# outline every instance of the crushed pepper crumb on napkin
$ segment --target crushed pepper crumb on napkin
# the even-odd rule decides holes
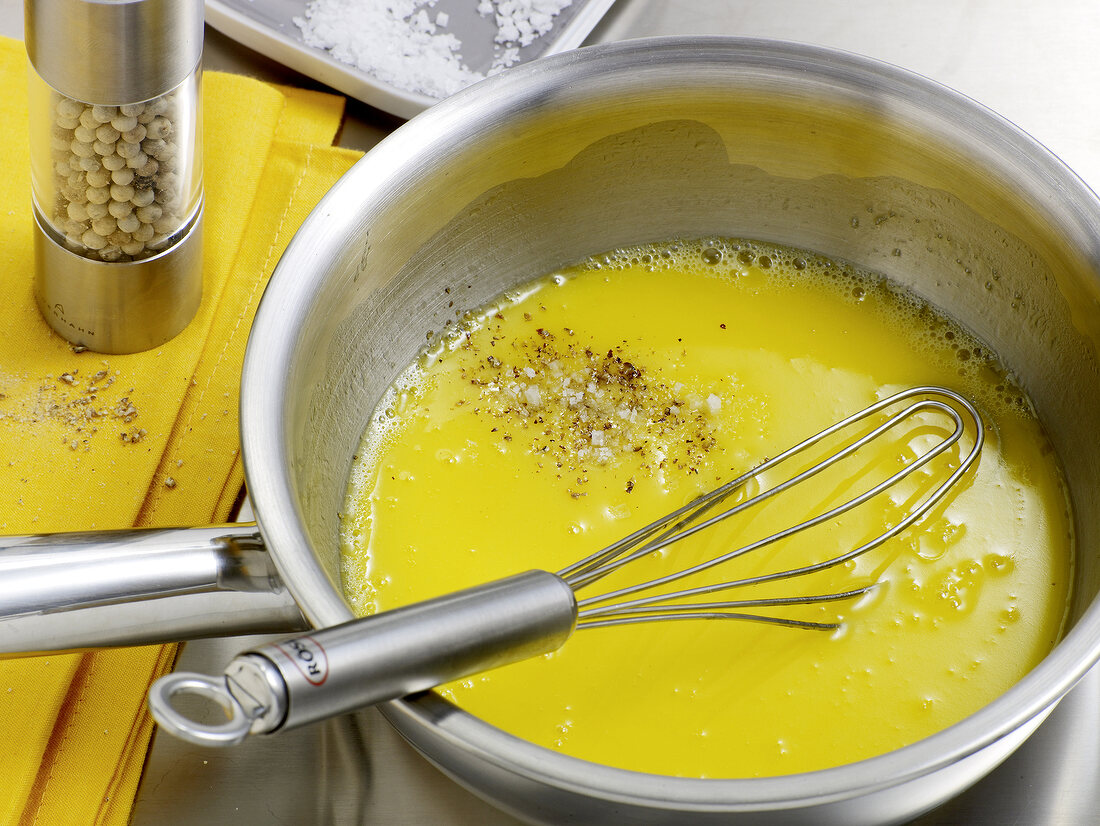
[[[203,302],[194,321],[174,340],[144,353],[109,356],[73,347],[49,330],[34,304],[31,200],[27,138],[26,59],[23,43],[0,37],[0,144],[14,174],[0,177],[0,288],[7,298],[0,310],[6,334],[0,338],[0,532],[7,535],[134,526],[199,525],[227,519],[243,482],[236,414],[243,352],[259,296],[290,236],[323,194],[360,154],[331,146],[343,117],[343,98],[271,85],[239,76],[208,72],[204,78],[205,233]],[[174,664],[176,645],[0,660],[0,824],[122,824],[128,822],[153,728],[145,703],[146,688]]]

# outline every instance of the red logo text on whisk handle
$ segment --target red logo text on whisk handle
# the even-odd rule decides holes
[[[327,679],[329,675],[329,667],[327,655],[323,647],[311,637],[301,637],[292,640],[277,644],[277,648],[290,658],[308,682],[316,686],[322,685]]]

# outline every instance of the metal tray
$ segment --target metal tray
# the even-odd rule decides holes
[[[307,45],[293,18],[304,14],[309,0],[205,0],[206,22],[230,38],[303,74],[379,109],[402,118],[410,118],[434,103],[436,99],[424,94],[404,90],[382,81],[351,65],[337,60],[327,52]],[[462,58],[467,68],[485,74],[491,66],[497,49],[493,41],[496,31],[494,20],[477,13],[477,0],[440,0],[429,9],[433,15],[442,12],[450,17],[446,29],[462,41]],[[579,45],[612,5],[615,0],[575,0],[556,17],[552,31],[519,50],[519,58],[522,63],[544,55],[568,50]]]

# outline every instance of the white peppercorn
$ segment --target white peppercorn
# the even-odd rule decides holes
[[[179,184],[179,176],[172,172],[166,172],[161,175],[159,180],[160,186],[156,199],[160,203],[175,201],[178,196]]]
[[[112,199],[119,201],[129,201],[135,193],[134,187],[128,185],[112,184],[110,187],[110,194]]]
[[[159,155],[164,149],[167,144],[163,139],[147,137],[142,143],[142,150],[147,154],[160,160]],[[68,145],[67,140],[62,148],[67,148]]]
[[[96,153],[91,143],[87,143],[74,139],[70,144],[70,148],[73,154],[81,158],[86,157],[90,157]]]
[[[117,219],[122,219],[133,213],[133,205],[128,202],[122,202],[113,200],[107,204],[109,213]]]
[[[111,119],[111,125],[121,133],[124,133],[134,128],[137,124],[137,119],[133,116],[121,115],[121,114]]]
[[[155,139],[162,139],[168,137],[171,132],[171,123],[166,118],[158,116],[151,121],[146,128],[148,136]]]
[[[56,105],[56,110],[59,116],[73,119],[78,118],[85,108],[83,104],[66,97],[61,96]]]
[[[112,120],[117,114],[118,109],[114,106],[104,105],[93,105],[90,110],[91,115],[98,123],[106,123]]]
[[[163,248],[184,222],[180,211],[191,205],[181,203],[182,182],[174,167],[179,148],[173,136],[175,111],[173,92],[152,100],[119,106],[88,104],[58,94],[54,102],[50,142],[57,200],[54,220],[70,248],[87,256],[104,260],[133,260]]]
[[[96,128],[96,135],[99,140],[108,144],[114,144],[119,138],[121,133],[109,123],[105,123]]]
[[[176,149],[174,144],[166,142],[165,144],[155,156],[158,161],[166,162],[174,158],[176,154]]]
[[[97,250],[101,250],[107,246],[107,240],[90,229],[81,235],[81,242],[90,249]]]
[[[107,169],[102,169],[88,171],[86,175],[86,179],[89,186],[99,188],[109,187],[110,183],[110,173]]]
[[[132,143],[140,143],[146,136],[146,127],[139,123],[132,129],[121,133],[121,138],[127,142]]]
[[[126,161],[128,167],[136,169],[142,168],[149,160],[147,155],[140,151],[140,144],[125,144],[139,147],[139,151],[131,157],[127,157]]]
[[[92,228],[95,233],[106,238],[118,229],[116,220],[110,214],[103,217],[92,221]]]
[[[89,186],[87,193],[87,197],[90,203],[105,205],[110,199],[110,189],[106,186]]]
[[[151,205],[140,207],[135,210],[135,214],[142,223],[150,224],[159,220],[164,212],[158,204],[151,204]]]
[[[130,233],[136,232],[142,225],[136,215],[131,213],[117,218],[117,224],[120,230]]]
[[[155,192],[151,187],[147,189],[136,189],[131,199],[131,201],[135,207],[144,207],[154,202]]]
[[[119,141],[115,145],[115,151],[119,156],[128,160],[142,153],[140,144]]]

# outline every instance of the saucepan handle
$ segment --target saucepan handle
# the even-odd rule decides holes
[[[197,528],[149,529],[0,538],[0,654],[27,654],[176,641],[216,636],[304,630],[309,626],[279,576],[254,523]]]
[[[262,646],[237,656],[219,677],[177,672],[158,679],[149,693],[150,710],[162,729],[191,742],[211,746],[233,745],[254,734],[271,734],[434,687],[442,683],[558,649],[573,632],[577,618],[577,604],[569,585],[555,574],[536,570],[321,630],[302,637]],[[173,698],[194,694],[221,707],[225,714],[214,724],[207,715],[197,720],[173,705]]]

